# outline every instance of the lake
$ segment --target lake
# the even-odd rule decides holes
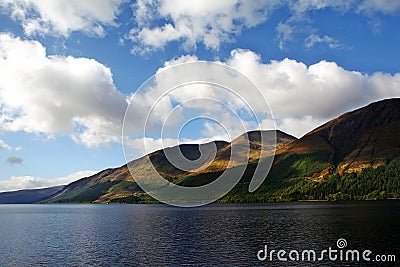
[[[400,236],[400,201],[387,201],[346,202],[342,203],[322,202],[307,202],[264,204],[214,204],[196,208],[178,208],[160,204],[134,205],[0,205],[0,266],[197,266],[369,266],[379,266],[374,257],[378,255],[388,256],[395,255],[400,262],[399,244]],[[266,245],[268,256],[271,250],[286,250],[284,258],[288,259],[290,251],[313,250],[319,252],[330,247],[339,251],[337,244],[338,239],[343,239],[348,242],[343,250],[372,251],[369,256],[370,262],[329,260],[326,255],[321,261],[279,261],[275,252],[272,259],[258,260],[257,253],[262,259]],[[392,261],[384,266],[397,266]],[[291,257],[297,256],[292,252]]]

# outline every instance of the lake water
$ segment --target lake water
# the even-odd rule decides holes
[[[0,205],[0,266],[180,266],[368,266],[379,266],[376,262],[332,261],[327,258],[319,262],[279,262],[274,254],[273,262],[268,260],[258,261],[257,253],[267,245],[268,250],[302,251],[307,250],[321,251],[330,247],[337,249],[337,240],[342,237],[348,242],[345,249],[372,250],[371,258],[378,254],[398,256],[396,265],[400,267],[400,201],[384,201],[383,202],[309,203],[269,204],[217,204],[196,208],[179,208],[162,205]],[[392,261],[384,266],[396,266]]]

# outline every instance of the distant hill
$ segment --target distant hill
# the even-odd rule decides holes
[[[211,162],[206,159],[199,163],[198,170],[183,171],[176,168],[168,162],[162,149],[148,155],[156,169],[167,179],[174,183],[184,186],[196,186],[209,183],[215,179],[227,168],[235,168],[241,162],[229,162],[232,146],[244,147],[248,138],[250,145],[249,163],[244,176],[236,187],[219,201],[224,202],[254,202],[303,200],[310,199],[330,200],[347,199],[371,199],[400,198],[400,138],[398,134],[400,129],[400,99],[389,99],[374,103],[343,115],[317,128],[299,139],[293,137],[280,131],[256,131],[243,134],[230,143],[220,141],[201,145],[182,145],[178,147],[187,158],[198,159],[200,146],[206,151],[208,146],[216,145],[217,149],[215,159]],[[133,178],[125,165],[115,169],[109,169],[70,184],[43,202],[47,203],[98,203],[119,202],[126,203],[149,202],[155,201],[142,191],[135,182],[135,178],[146,177],[151,166],[142,157],[129,163],[133,171]],[[277,145],[266,144],[266,159],[276,152],[271,170],[267,178],[258,190],[252,193],[247,192],[256,163],[263,164],[264,158],[260,158],[261,135],[267,139],[274,134],[277,138]]]
[[[0,204],[27,204],[36,202],[42,199],[47,198],[59,191],[65,186],[57,186],[55,187],[46,188],[42,189],[22,190],[17,191],[7,192],[0,193]]]

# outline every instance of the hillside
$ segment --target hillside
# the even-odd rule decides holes
[[[190,187],[206,184],[217,178],[227,167],[234,168],[242,163],[233,161],[229,162],[232,146],[242,147],[245,152],[247,138],[250,144],[249,163],[244,176],[236,187],[220,201],[225,202],[241,202],[288,201],[303,199],[351,199],[400,198],[400,139],[397,134],[400,129],[400,99],[387,99],[345,114],[317,128],[298,140],[280,131],[256,131],[243,134],[230,143],[220,141],[199,145],[207,152],[207,147],[215,145],[217,149],[215,158],[211,161],[205,159],[198,164],[197,169],[186,171],[179,170],[168,162],[163,151],[157,151],[149,155],[154,166],[165,178],[177,184]],[[46,203],[81,202],[103,203],[108,202],[124,202],[133,203],[154,201],[136,185],[134,178],[146,177],[150,166],[143,157],[129,163],[133,170],[134,177],[131,176],[126,166],[105,170],[97,174],[72,183],[46,201]],[[273,165],[267,178],[259,189],[253,193],[248,192],[249,184],[256,165],[260,159],[261,135],[268,140],[274,132],[277,138],[276,153]],[[191,144],[178,147],[187,158],[195,159],[199,157],[200,146]],[[268,152],[262,156],[268,157],[273,154],[275,146],[267,143],[264,149]]]
[[[163,150],[156,151],[150,154],[149,157],[153,165],[163,177],[173,182],[186,186],[192,186],[195,184],[185,182],[194,177],[197,185],[200,176],[203,184],[212,181],[217,173],[221,172],[228,167],[228,163],[234,166],[241,163],[235,162],[229,162],[231,146],[236,145],[243,151],[247,150],[245,144],[249,139],[250,150],[249,155],[251,161],[258,160],[261,143],[261,134],[268,141],[272,134],[276,134],[276,147],[280,148],[297,139],[280,131],[254,131],[242,135],[235,139],[230,143],[219,141],[201,145],[189,144],[180,145],[179,148],[183,155],[190,159],[197,159],[200,154],[200,145],[206,153],[212,145],[216,145],[217,151],[214,160],[207,160],[199,163],[198,170],[186,171],[179,170],[168,161]],[[143,197],[143,192],[134,181],[134,177],[138,178],[146,176],[152,166],[147,162],[145,156],[129,163],[130,167],[135,175],[132,178],[126,165],[113,169],[108,169],[86,178],[81,179],[66,186],[64,189],[45,201],[46,203],[83,202],[109,202],[129,196],[134,198],[138,196]],[[274,151],[275,146],[271,145],[263,148],[271,155]],[[166,148],[166,150],[177,148]]]
[[[307,134],[302,138],[283,148],[277,151],[277,155],[284,159],[292,157],[303,158],[305,160],[316,158],[315,162],[321,166],[316,168],[314,173],[308,173],[303,175],[318,177],[326,176],[337,171],[340,175],[345,172],[349,173],[371,167],[375,168],[379,166],[388,164],[391,160],[400,154],[400,138],[397,136],[400,129],[400,99],[390,99],[374,103],[360,109],[345,114],[321,126]]]
[[[247,193],[246,179],[220,201],[226,202],[239,201],[288,201],[306,199],[333,200],[340,199],[373,199],[400,198],[400,139],[398,135],[400,128],[400,99],[388,99],[371,104],[367,106],[345,114],[324,124],[297,140],[277,150],[273,166],[262,187],[253,194]]]

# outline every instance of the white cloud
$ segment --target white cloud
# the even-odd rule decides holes
[[[326,122],[326,120],[322,119],[317,119],[312,116],[306,116],[308,115],[305,116],[292,118],[294,117],[289,117],[281,119],[279,123],[279,129],[294,136],[299,137],[303,136],[303,135],[311,130],[316,128]]]
[[[307,49],[313,48],[316,44],[320,44],[320,43],[328,45],[331,48],[340,48],[341,46],[339,42],[335,39],[331,37],[326,35],[322,37],[318,35],[314,34],[312,34],[306,38],[305,41],[305,45]]]
[[[229,42],[244,29],[253,27],[265,21],[270,13],[280,1],[263,0],[259,1],[231,0],[221,0],[217,1],[209,0],[193,0],[189,1],[169,0],[138,0],[134,7],[134,12],[136,23],[135,27],[130,31],[130,39],[143,46],[137,50],[133,52],[144,52],[162,48],[169,43],[174,41],[181,42],[185,49],[196,47],[197,44],[203,44],[210,49],[218,49],[222,43]],[[158,25],[160,19],[167,21],[162,25]]]
[[[252,107],[263,117],[268,112],[263,105],[258,105],[262,98],[259,92],[253,92],[257,89],[247,80],[236,74],[239,74],[228,67],[222,66],[220,61],[213,64],[204,62],[199,64],[179,65],[183,63],[189,63],[195,61],[196,57],[188,55],[177,58],[165,63],[163,68],[158,69],[156,76],[149,83],[148,90],[136,92],[132,99],[128,113],[127,120],[132,121],[131,128],[125,127],[125,133],[130,139],[129,146],[135,151],[129,154],[129,158],[138,151],[137,146],[144,143],[139,134],[143,134],[144,120],[147,114],[143,114],[147,109],[152,112],[147,118],[147,138],[151,137],[150,142],[154,142],[159,137],[157,133],[164,131],[163,136],[177,141],[181,129],[186,123],[201,118],[196,123],[196,128],[191,131],[192,136],[187,137],[199,136],[202,138],[230,140],[246,131],[258,128],[254,121],[254,117],[248,118]],[[223,85],[221,87],[201,82],[204,81],[212,82]],[[175,88],[164,96],[163,93],[166,88]],[[203,123],[207,122],[210,117],[215,123]],[[172,66],[176,66],[172,71],[168,71]],[[246,107],[246,101],[251,107]],[[231,90],[226,90],[223,86],[227,87]],[[236,92],[240,97],[235,96]],[[143,152],[142,148],[139,152]],[[176,86],[186,84],[183,86]]]
[[[400,13],[400,1],[386,0],[364,0],[360,5],[358,8],[358,11],[363,12],[370,14],[375,12],[379,12],[385,14],[398,14],[399,11]]]
[[[286,21],[285,23],[281,22],[277,25],[276,29],[277,33],[277,38],[279,41],[279,47],[282,51],[284,48],[284,43],[291,40],[293,37],[293,35],[295,28],[288,23]]]
[[[47,56],[45,48],[38,41],[27,41],[2,33],[0,37],[0,127],[1,131],[22,131],[43,134],[50,136],[61,134],[71,135],[77,141],[90,147],[100,145],[105,145],[116,142],[121,131],[121,125],[126,106],[126,97],[115,88],[110,69],[93,59],[56,56]]]
[[[119,9],[124,0],[87,0],[83,1],[77,0],[1,0],[0,7],[9,12],[14,20],[20,21],[27,35],[44,34],[51,34],[67,36],[74,31],[82,31],[90,35],[101,36],[105,35],[105,27],[112,26],[117,26],[115,21],[119,13]]]
[[[174,58],[164,63],[164,67],[159,68],[157,71],[157,73],[159,73],[167,68],[175,66],[181,64],[195,62],[199,60],[197,56],[193,55],[183,55],[177,58]]]
[[[320,10],[329,8],[332,9],[343,12],[349,10],[352,6],[354,1],[352,0],[322,0],[324,1],[316,0],[302,0],[298,1],[288,1],[288,5],[293,15],[298,16],[307,12],[315,10]]]
[[[0,138],[0,150],[11,150],[11,147],[2,140]]]
[[[96,171],[80,171],[75,173],[74,173],[64,177],[54,178],[44,178],[28,176],[13,176],[7,180],[0,180],[0,192],[14,191],[18,190],[29,189],[36,189],[57,186],[62,185],[66,185],[82,178],[90,176],[96,173]]]
[[[382,99],[394,97],[400,97],[400,73],[393,74],[381,73],[376,73],[369,75],[354,71],[345,70],[333,62],[322,61],[309,66],[291,59],[285,59],[281,61],[272,61],[266,64],[262,63],[260,56],[249,50],[234,50],[231,54],[231,58],[227,61],[228,65],[236,68],[252,79],[261,89],[268,100],[277,122],[277,128],[285,130],[289,133],[299,137],[311,130],[320,123],[327,121],[343,113]]]
[[[276,120],[277,128],[299,137],[323,123],[344,113],[382,99],[393,97],[400,97],[400,74],[375,73],[368,75],[355,71],[347,70],[339,66],[334,62],[321,61],[315,64],[308,66],[303,63],[290,59],[262,63],[260,55],[248,50],[236,49],[231,52],[231,56],[224,63],[240,71],[250,78],[261,90],[267,99]],[[231,134],[230,138],[237,136],[245,130],[253,130],[258,128],[257,124],[246,116],[240,116],[240,122],[236,115],[248,114],[240,98],[229,94],[227,91],[196,84],[191,86],[184,86],[168,94],[154,119],[154,129],[160,129],[164,121],[177,104],[181,105],[181,109],[174,111],[181,114],[171,127],[182,126],[178,123],[187,121],[187,115],[195,110],[197,116],[209,116],[225,128]],[[213,78],[213,70],[205,66],[198,66],[198,70],[192,73],[186,68],[174,69],[173,73],[167,77],[158,77],[168,89],[185,79],[190,79],[194,73],[208,74]],[[241,83],[231,75],[217,74],[224,85],[238,86],[234,90],[238,95],[246,98],[249,103],[257,103],[257,97],[248,92],[249,88],[242,88]],[[157,97],[159,90],[156,86],[141,96],[137,102],[135,110],[139,111],[144,107],[153,104]],[[216,127],[212,124],[203,124],[203,129],[196,129],[205,137],[219,136],[226,140],[226,134],[221,127]],[[161,70],[186,62],[191,62],[197,58],[189,55],[178,58],[166,63],[158,72],[162,74]],[[270,118],[262,117],[261,128],[273,128]],[[251,105],[252,109],[258,116],[266,111],[264,107],[256,105]],[[220,102],[207,101],[207,98],[224,100]],[[177,136],[167,136],[172,139]],[[243,122],[243,128],[239,125]]]

